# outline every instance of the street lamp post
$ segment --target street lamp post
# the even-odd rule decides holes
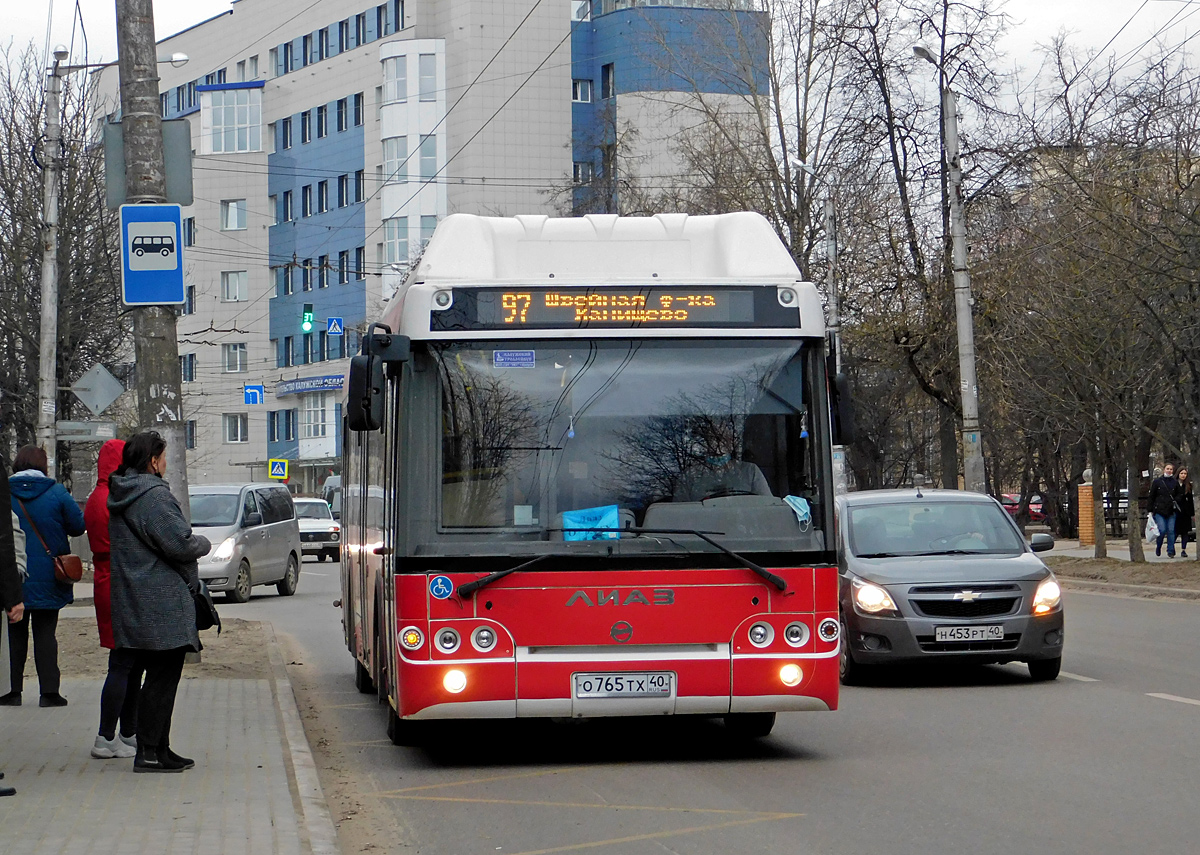
[[[961,438],[963,449],[964,487],[968,491],[985,492],[985,468],[982,450],[982,437],[979,418],[979,397],[976,369],[970,277],[967,262],[966,226],[962,198],[962,178],[959,146],[956,97],[944,78],[938,59],[924,46],[915,46],[912,53],[937,67],[942,113],[942,137],[949,178],[949,195],[952,247],[952,264],[956,311],[962,416]]]

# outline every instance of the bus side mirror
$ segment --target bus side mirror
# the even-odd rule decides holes
[[[379,430],[383,423],[384,407],[384,376],[382,359],[368,355],[353,356],[350,362],[346,411],[347,424],[350,429],[357,432]]]
[[[839,373],[833,376],[831,409],[832,423],[832,437],[834,445],[848,445],[855,441],[855,430],[854,415],[848,377],[843,373]]]

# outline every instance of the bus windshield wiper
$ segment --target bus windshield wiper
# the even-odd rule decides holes
[[[458,596],[465,598],[486,586],[517,571],[530,567],[552,556],[555,553],[545,553],[523,563],[508,569],[495,572],[471,582],[460,585],[457,589]]]
[[[688,529],[629,528],[621,529],[595,528],[565,528],[560,531],[576,531],[609,533],[620,532],[628,532],[638,534],[661,534],[665,535],[684,534],[698,537],[719,550],[776,587],[781,593],[787,589],[786,580],[735,552],[708,535],[724,536],[724,532],[710,532]]]

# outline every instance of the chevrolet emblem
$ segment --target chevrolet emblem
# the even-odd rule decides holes
[[[980,594],[976,592],[968,590],[952,595],[954,600],[969,603],[973,602],[979,598]]]

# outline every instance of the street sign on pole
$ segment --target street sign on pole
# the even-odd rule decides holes
[[[100,416],[125,390],[123,384],[100,364],[96,364],[86,372],[71,386],[71,390],[82,403],[95,415]]]
[[[121,206],[122,278],[123,301],[126,305],[145,306],[180,304],[185,303],[184,271],[182,261],[182,221],[181,206],[173,204],[139,204]]]
[[[277,480],[288,480],[288,475],[289,461],[286,459],[269,459],[269,478]]]
[[[86,441],[99,442],[116,438],[116,424],[108,421],[56,421],[57,440],[66,442],[79,441]]]
[[[244,387],[244,405],[256,405],[264,403],[265,399],[265,389],[264,385],[256,385],[246,384]]]
[[[327,335],[331,336],[336,335],[344,335],[344,325],[342,317],[331,317],[327,319]]]

